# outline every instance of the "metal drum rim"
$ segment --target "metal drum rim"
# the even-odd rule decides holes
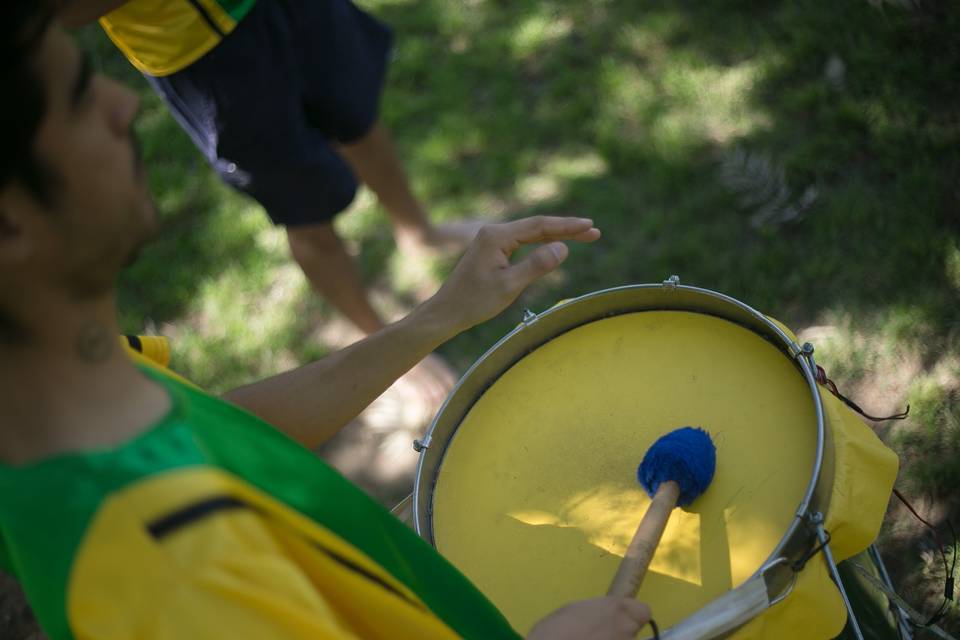
[[[752,307],[733,297],[705,288],[679,284],[676,276],[659,283],[650,283],[619,286],[596,291],[564,301],[536,315],[529,312],[520,324],[501,338],[468,368],[447,397],[434,418],[422,441],[422,448],[417,465],[413,491],[413,526],[418,535],[434,546],[431,505],[424,504],[425,484],[429,482],[429,502],[432,502],[433,490],[442,462],[442,454],[431,478],[425,478],[425,461],[432,438],[451,401],[481,365],[534,322],[562,312],[573,306],[595,298],[605,297],[629,291],[666,290],[683,291],[712,298],[735,307],[757,321],[780,342],[780,346],[798,366],[807,383],[815,411],[817,435],[817,442],[811,476],[802,499],[796,510],[794,518],[769,556],[748,580],[757,578],[777,559],[786,557],[787,547],[795,540],[799,528],[806,525],[805,520],[817,510],[811,511],[811,505],[820,482],[823,468],[827,425],[811,359],[803,357],[803,349],[779,326],[769,318]],[[793,570],[788,563],[782,563],[781,582],[788,580]],[[597,320],[593,319],[581,324],[567,327],[549,340],[575,328]],[[497,377],[522,358],[522,355],[498,373]],[[445,445],[454,437],[459,424],[452,431]],[[425,528],[421,523],[421,519],[429,523]],[[479,396],[473,399],[473,403],[479,400]],[[469,412],[469,407],[460,420]],[[716,315],[729,321],[734,320]],[[635,312],[626,310],[621,313]]]

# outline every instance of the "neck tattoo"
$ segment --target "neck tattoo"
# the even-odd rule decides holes
[[[83,325],[80,329],[74,342],[75,352],[85,363],[99,363],[107,360],[112,351],[115,341],[106,328],[92,321]]]

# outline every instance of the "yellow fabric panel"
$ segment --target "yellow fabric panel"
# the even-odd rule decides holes
[[[132,0],[102,17],[99,22],[108,36],[138,70],[153,76],[164,76],[177,72],[196,61],[220,42],[221,36],[215,32],[191,3],[185,0]],[[226,34],[235,28],[235,22],[221,10],[210,15]]]
[[[834,487],[824,527],[832,534],[831,548],[838,562],[864,550],[877,538],[898,472],[899,462],[897,454],[884,445],[874,432],[862,419],[826,390],[821,387],[821,397],[833,432],[836,464]]]
[[[491,386],[471,409],[447,449],[434,492],[434,533],[438,549],[479,586],[522,633],[536,620],[568,601],[603,595],[649,500],[635,479],[635,470],[646,450],[660,435],[686,424],[710,430],[718,449],[717,474],[708,492],[687,511],[675,510],[638,598],[650,603],[660,626],[669,627],[748,578],[759,568],[786,531],[810,479],[816,443],[813,408],[806,383],[789,360],[760,336],[731,322],[690,312],[652,311],[604,319],[569,331],[524,357]],[[781,638],[812,640],[784,629]]]
[[[199,388],[195,384],[172,371],[166,366],[169,361],[170,351],[166,338],[160,337],[139,336],[144,346],[145,353],[141,353],[131,348],[124,336],[120,338],[121,343],[127,354],[134,362],[163,374],[193,388]],[[148,342],[143,342],[148,338],[154,338]]]
[[[162,367],[169,367],[171,353],[169,342],[166,337],[158,336],[136,336],[140,343],[140,347],[139,352]],[[124,344],[129,345],[129,341],[124,341]]]
[[[359,550],[329,531],[231,475],[212,468],[193,467],[148,478],[107,499],[89,527],[77,553],[70,580],[68,614],[76,640],[268,638],[308,639],[349,638],[446,640],[457,637],[404,586]],[[145,525],[204,499],[223,496],[240,499],[254,509],[232,509],[212,514],[177,529],[157,540]],[[319,549],[325,549],[405,595],[406,601]]]

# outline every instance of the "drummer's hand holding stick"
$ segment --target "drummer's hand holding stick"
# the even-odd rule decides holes
[[[650,608],[635,598],[673,510],[677,505],[686,506],[695,500],[709,487],[714,475],[716,464],[716,449],[708,433],[700,428],[682,427],[661,437],[649,448],[637,470],[637,478],[652,500],[625,552],[605,598],[576,602],[557,611],[538,623],[528,636],[528,640],[561,640],[579,638],[616,639],[635,638],[642,627],[649,623],[656,637],[660,634],[651,619]]]
[[[556,269],[568,256],[569,250],[563,241],[594,242],[601,234],[590,219],[538,216],[483,227],[438,292],[403,319],[360,341],[323,359],[229,392],[224,397],[267,421],[307,447],[315,447],[329,439],[402,375],[439,346],[457,334],[500,313],[532,282]],[[523,258],[512,264],[510,258],[521,246],[540,244]]]
[[[651,611],[649,606],[631,597],[607,596],[593,599],[573,602],[559,609],[537,623],[526,636],[526,640],[634,640],[643,627],[647,625],[651,618]]]

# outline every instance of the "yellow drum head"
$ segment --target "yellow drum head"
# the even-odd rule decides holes
[[[816,445],[816,418],[806,382],[785,355],[755,332],[712,316],[680,311],[647,311],[595,321],[561,335],[527,355],[506,372],[476,402],[449,443],[438,473],[433,499],[433,527],[436,548],[462,570],[500,608],[519,632],[526,633],[533,623],[569,601],[603,596],[649,500],[634,476],[647,448],[664,433],[687,424],[709,430],[717,447],[717,471],[709,490],[686,511],[674,511],[638,598],[649,603],[660,626],[667,628],[750,577],[767,559],[788,528],[811,477]]]

